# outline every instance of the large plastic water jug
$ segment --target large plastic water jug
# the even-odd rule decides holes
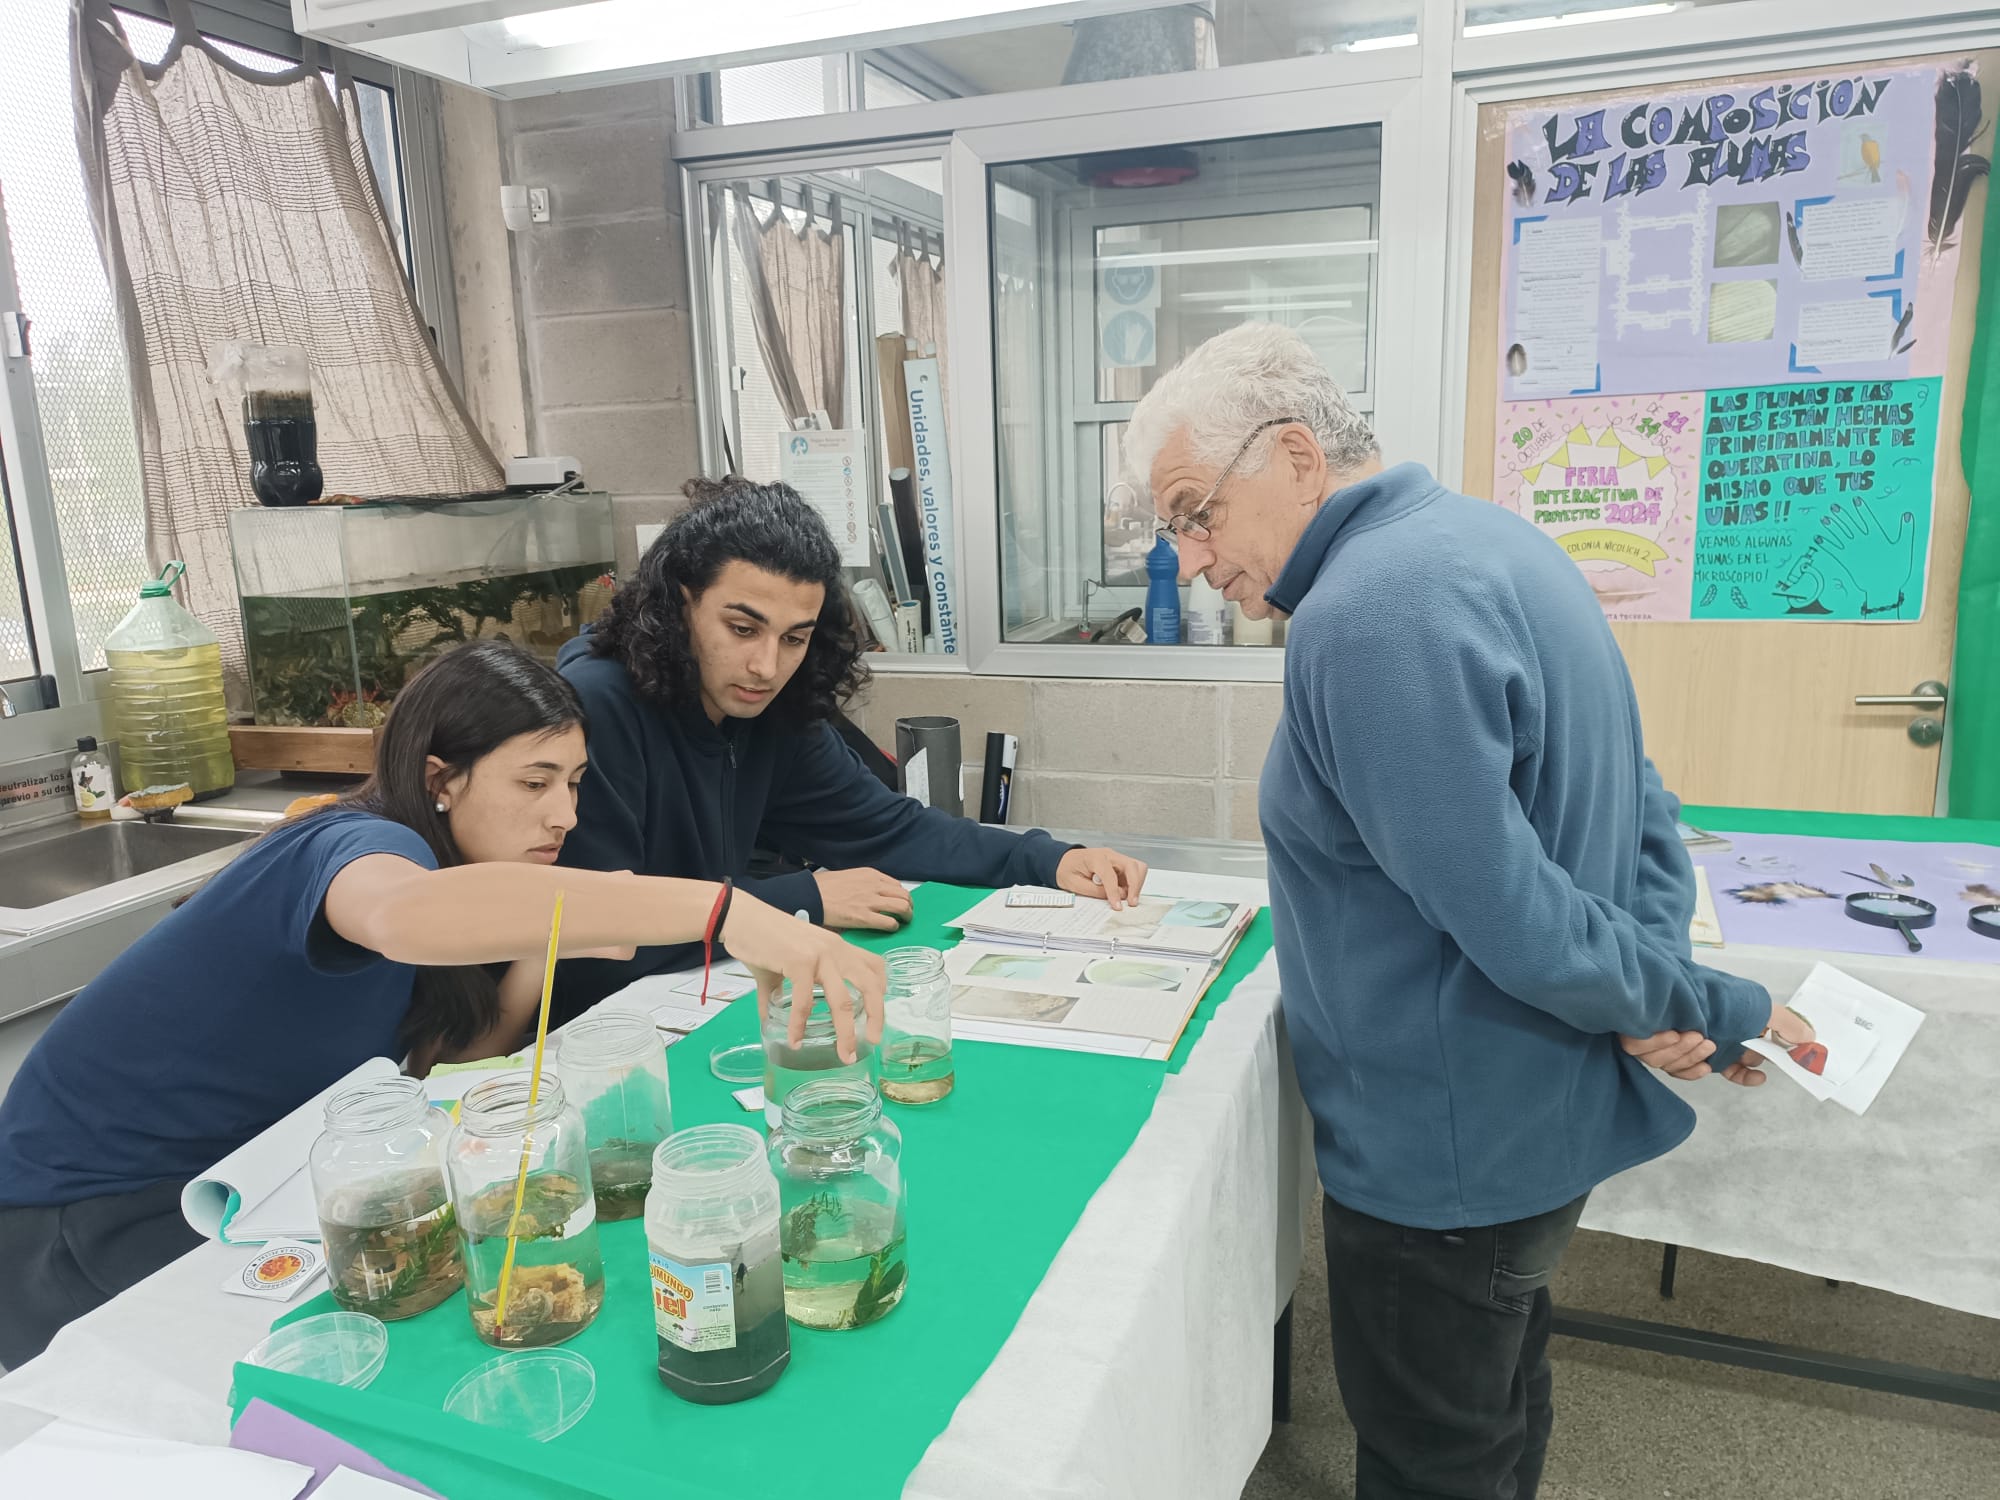
[[[123,784],[131,791],[188,783],[196,799],[216,795],[233,787],[234,775],[217,637],[174,600],[171,587],[185,572],[185,564],[176,560],[141,588],[139,602],[104,641],[110,678],[112,732],[118,743]]]

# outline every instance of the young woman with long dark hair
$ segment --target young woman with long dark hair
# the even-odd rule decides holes
[[[881,961],[740,891],[705,882],[556,868],[586,771],[584,712],[572,688],[550,668],[502,641],[459,647],[426,667],[399,695],[377,744],[375,775],[332,805],[288,820],[245,849],[195,896],[130,947],[72,1001],[32,1049],[0,1107],[0,1362],[14,1367],[39,1352],[58,1329],[199,1242],[178,1208],[184,1183],[371,1057],[408,1058],[417,1073],[438,1060],[507,1052],[533,1021],[555,893],[565,892],[561,952],[617,956],[642,946],[697,940],[720,906],[722,937],[768,992],[782,976],[797,985],[854,983],[866,995],[879,1030]]]
[[[788,485],[692,480],[685,490],[693,503],[655,539],[594,630],[563,648],[558,667],[576,688],[592,719],[593,775],[580,792],[578,829],[563,853],[564,864],[709,879],[732,876],[773,904],[833,928],[893,930],[912,914],[902,880],[935,880],[968,885],[1046,884],[1120,905],[1141,893],[1146,865],[1110,849],[1062,846],[1038,829],[1020,833],[950,816],[887,789],[833,730],[829,720],[867,681],[838,551],[821,516]],[[626,961],[565,963],[558,978],[558,1014],[571,1014],[641,974],[681,962],[685,952],[652,948]],[[818,867],[798,874],[744,880],[758,836]],[[934,776],[957,777],[953,766],[931,768]]]

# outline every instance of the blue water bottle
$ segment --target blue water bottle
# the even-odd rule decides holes
[[[1181,636],[1181,616],[1178,580],[1179,563],[1177,549],[1165,536],[1160,536],[1146,559],[1149,581],[1144,616],[1147,644],[1178,644]]]

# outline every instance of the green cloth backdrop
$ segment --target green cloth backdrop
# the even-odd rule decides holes
[[[1986,224],[1981,260],[1980,295],[1963,416],[1962,457],[1971,496],[1961,575],[1955,657],[1951,674],[1950,714],[1952,735],[1947,809],[1954,818],[2000,819],[2000,192],[1986,188]]]

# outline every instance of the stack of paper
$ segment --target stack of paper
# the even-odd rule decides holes
[[[1147,895],[1117,911],[1102,901],[1085,899],[1068,908],[1009,907],[1005,891],[993,893],[950,925],[972,940],[1034,949],[1041,952],[1066,951],[1131,956],[1159,955],[1217,963],[1231,951],[1258,909],[1249,901]]]
[[[1205,961],[1139,955],[1025,951],[1012,946],[966,942],[944,955],[953,988],[953,1019],[962,1032],[966,1021],[1068,1031],[1172,1045],[1219,967]]]
[[[199,1234],[231,1244],[258,1243],[275,1239],[320,1240],[321,1232],[305,1163],[312,1144],[324,1128],[325,1103],[334,1093],[353,1084],[399,1076],[396,1062],[378,1057],[359,1066],[220,1161],[184,1188],[180,1199],[184,1218]]]
[[[1924,1013],[1822,962],[1816,966],[1787,1004],[1814,1027],[1815,1041],[1787,1050],[1769,1041],[1755,1040],[1745,1044],[1821,1101],[1831,1100],[1859,1116],[1872,1104],[1922,1023]]]

